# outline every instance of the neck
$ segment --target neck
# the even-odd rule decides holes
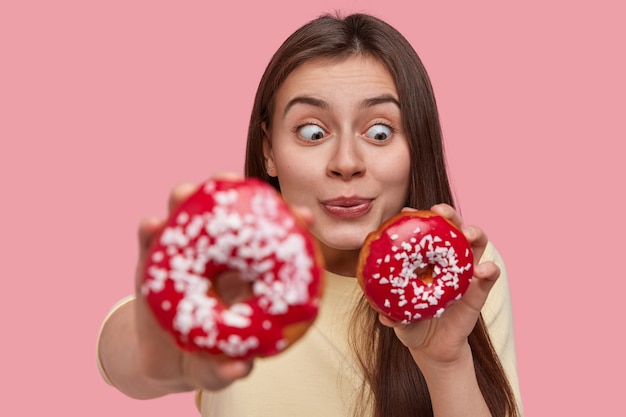
[[[355,277],[358,261],[359,249],[351,250],[340,250],[321,244],[322,252],[324,256],[326,270],[335,274],[350,277]]]

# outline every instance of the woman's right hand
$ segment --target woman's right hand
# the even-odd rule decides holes
[[[138,348],[137,352],[139,371],[150,381],[165,392],[179,392],[199,389],[216,390],[222,389],[237,379],[247,376],[252,368],[252,360],[236,360],[203,353],[191,353],[184,351],[177,346],[172,335],[161,328],[141,293],[144,266],[150,246],[164,225],[165,220],[153,217],[147,217],[142,220],[139,227],[139,256],[136,273],[136,298],[134,302]],[[198,185],[190,184],[180,184],[172,190],[169,200],[169,214],[173,211],[178,205],[196,191]],[[231,176],[222,173],[221,178]]]

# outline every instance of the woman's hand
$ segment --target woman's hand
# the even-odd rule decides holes
[[[253,366],[253,359],[238,360],[201,352],[190,353],[179,348],[172,336],[160,326],[142,294],[145,264],[151,245],[165,225],[166,220],[155,217],[147,217],[141,221],[138,232],[139,254],[136,271],[135,286],[136,297],[115,310],[105,323],[100,334],[99,355],[106,375],[113,385],[128,396],[135,398],[152,398],[172,393],[201,389],[218,390],[249,374]],[[220,293],[228,300],[246,296],[247,287],[242,279],[219,280]],[[198,184],[180,184],[172,190],[169,200],[169,214],[197,190]],[[306,224],[313,224],[312,214],[309,209],[293,207],[295,211]],[[212,178],[239,179],[239,175],[229,174],[218,174]],[[235,271],[233,278],[237,278]]]
[[[141,294],[144,264],[151,244],[164,225],[165,221],[154,217],[142,219],[139,229],[139,257],[136,273],[136,299],[134,303],[138,348],[138,369],[150,380],[167,392],[186,391],[198,389],[218,390],[225,387],[237,379],[245,376],[252,370],[252,360],[235,360],[202,353],[191,353],[181,350],[176,344],[173,337],[161,328]],[[198,185],[190,184],[180,184],[172,190],[169,200],[169,209],[170,213],[183,201],[196,191]],[[215,177],[226,178],[239,178],[231,174],[221,174]]]
[[[477,322],[481,310],[493,285],[499,276],[501,270],[492,262],[486,262],[478,263],[488,242],[487,236],[479,227],[471,226],[463,228],[461,217],[455,209],[445,203],[431,207],[432,211],[448,219],[462,230],[471,245],[475,261],[473,278],[464,296],[456,303],[448,307],[440,317],[416,322],[409,324],[402,324],[380,314],[380,321],[385,325],[394,328],[397,336],[411,351],[417,362],[430,361],[440,364],[452,363],[463,358],[469,352],[468,337]],[[413,209],[404,209],[408,211]]]

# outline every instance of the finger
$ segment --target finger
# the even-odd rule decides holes
[[[240,360],[230,360],[220,364],[218,370],[218,374],[223,380],[230,381],[244,377],[248,375],[252,371],[253,367],[253,361],[251,360],[244,361]]]
[[[247,376],[251,371],[253,367],[253,360],[241,360],[223,359],[195,354],[185,354],[183,358],[183,371],[190,385],[196,388],[201,388],[213,391],[222,389],[229,385],[237,379]]]
[[[155,236],[162,227],[163,225],[163,220],[153,216],[145,217],[140,221],[138,229],[138,236],[140,251],[140,255],[146,251],[150,246]]]
[[[489,293],[500,275],[500,269],[494,262],[484,262],[474,267],[474,278],[471,283],[462,300],[467,304],[477,311],[480,311],[485,303]]]
[[[432,211],[441,216],[445,218],[459,228],[463,227],[462,226],[462,219],[460,215],[457,210],[456,210],[451,206],[447,204],[441,203],[431,207],[431,211]]]
[[[471,332],[492,288],[498,278],[499,270],[495,264],[487,262],[480,265],[474,269],[475,273],[469,287],[459,302],[453,304],[448,307],[441,317],[444,320],[455,328],[454,333],[467,337]]]
[[[198,184],[188,183],[184,182],[177,185],[173,188],[170,194],[168,202],[168,207],[169,213],[174,212],[175,208],[179,206],[181,202],[185,200],[198,189]]]
[[[163,226],[164,221],[154,216],[146,217],[141,220],[138,229],[139,254],[136,268],[135,279],[135,283],[137,294],[139,293],[143,277],[143,271],[145,264],[145,259],[154,239]]]
[[[464,234],[470,244],[474,246],[486,246],[488,242],[488,238],[485,232],[479,227],[475,225],[468,225],[463,230]]]
[[[463,232],[466,238],[470,244],[474,255],[474,259],[475,263],[478,263],[482,256],[487,245],[489,240],[487,236],[484,232],[479,226],[471,225],[464,228]]]
[[[219,171],[214,174],[211,178],[213,179],[230,180],[241,180],[242,176],[237,173],[233,171],[229,171],[225,170],[223,171]]]

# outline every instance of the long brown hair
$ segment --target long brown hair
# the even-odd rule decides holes
[[[355,14],[345,17],[324,15],[306,24],[291,35],[274,54],[263,75],[255,98],[249,127],[245,166],[245,176],[259,178],[279,189],[278,181],[267,174],[263,153],[263,125],[270,127],[276,91],[291,72],[305,61],[317,58],[345,59],[356,54],[368,55],[377,59],[385,65],[395,81],[399,97],[403,129],[409,140],[411,168],[407,205],[416,208],[428,208],[437,203],[454,204],[446,169],[442,136],[436,103],[429,78],[415,50],[399,32],[383,21],[370,15]],[[405,416],[411,415],[432,416],[432,408],[426,382],[406,347],[397,338],[393,330],[380,324],[375,313],[363,296],[353,315],[350,339],[364,376],[362,405],[355,413],[372,408],[374,417]],[[481,318],[468,338],[473,354],[478,383],[493,416],[517,416],[514,396]]]

